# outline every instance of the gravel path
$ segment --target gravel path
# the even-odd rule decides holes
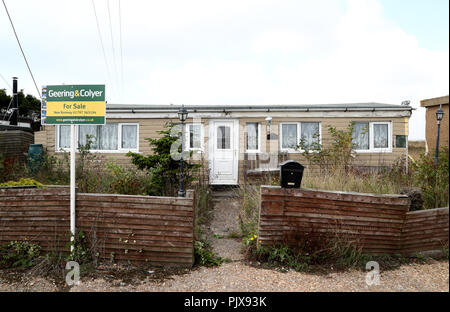
[[[236,196],[236,192],[229,190],[228,191],[216,192],[214,194],[214,207],[212,220],[207,232],[214,252],[223,258],[228,258],[234,261],[244,260],[244,258],[241,252],[241,238],[229,238],[230,235],[239,235],[240,231],[238,219],[240,208],[240,199]]]
[[[26,291],[98,291],[102,292],[113,291],[134,292],[132,291],[159,292],[187,291],[196,292],[236,291],[249,292],[349,292],[386,291],[390,292],[415,291],[423,292],[432,291],[449,292],[449,260],[443,261],[429,260],[423,264],[406,264],[394,270],[384,271],[381,266],[380,285],[376,286],[366,286],[366,272],[355,270],[325,274],[312,274],[289,271],[285,273],[277,271],[250,266],[242,259],[240,239],[226,238],[231,234],[239,231],[237,219],[239,212],[239,200],[225,193],[220,196],[215,196],[215,206],[213,219],[207,231],[211,241],[214,251],[223,258],[230,258],[232,262],[226,263],[219,267],[210,268],[202,267],[167,276],[163,280],[155,275],[163,276],[156,270],[145,271],[137,277],[123,279],[104,276],[96,278],[82,277],[80,286],[62,287],[52,280],[22,274],[20,278],[11,278],[6,271],[0,271],[0,292],[11,291],[21,292]],[[121,266],[115,266],[109,270],[121,270]]]

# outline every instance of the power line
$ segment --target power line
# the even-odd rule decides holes
[[[121,13],[121,7],[120,2],[121,2],[120,0],[118,1],[119,9],[119,25],[120,43],[120,50],[121,68],[121,76],[122,94],[123,94],[124,83],[123,74],[123,62],[122,45],[122,30]]]
[[[108,79],[112,84],[113,82],[113,81],[111,77],[111,72],[110,74],[109,66],[106,55],[104,45],[101,34],[99,23],[98,19],[94,2],[94,0],[92,0],[92,2],[96,23],[97,28],[102,51],[107,71]],[[114,89],[114,88],[115,87],[111,88]]]
[[[109,0],[107,0],[107,8],[109,20],[109,24],[111,40],[112,51],[113,57],[114,71],[114,75],[116,80],[119,93],[120,96],[120,91],[119,82],[118,84],[119,79],[117,77],[117,68],[115,52],[114,43],[112,26],[110,10]]]
[[[28,62],[24,52],[21,45],[17,34],[13,23],[7,8],[6,4],[4,0],[2,0],[4,7],[9,19],[13,30],[18,44],[22,53],[24,59],[31,76],[35,86],[38,94],[42,101],[42,98],[38,87],[37,86],[35,79],[31,70]]]
[[[11,86],[0,72],[0,76],[5,83],[8,87],[8,88],[12,90],[12,87]]]

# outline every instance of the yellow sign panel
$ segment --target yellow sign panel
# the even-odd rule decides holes
[[[69,102],[66,101],[62,102],[47,102],[47,116],[50,117],[71,116],[72,117],[84,117],[105,116],[105,103],[96,101],[90,102]]]

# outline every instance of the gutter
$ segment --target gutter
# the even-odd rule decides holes
[[[381,108],[370,107],[364,108],[351,108],[347,107],[333,108],[277,108],[273,109],[269,108],[255,108],[247,109],[243,108],[215,109],[192,108],[186,107],[188,111],[195,112],[238,112],[236,111],[243,112],[294,112],[331,111],[341,111],[345,112],[360,111],[411,111],[416,110],[416,108],[410,107],[403,107],[395,108],[391,107]],[[133,108],[125,109],[121,108],[117,109],[111,108],[107,108],[106,111],[110,113],[177,113],[178,108],[168,109],[137,109]]]

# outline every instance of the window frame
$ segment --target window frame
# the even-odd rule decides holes
[[[283,140],[283,136],[282,125],[287,124],[296,124],[297,126],[297,139],[298,143],[296,144],[300,143],[301,135],[301,124],[304,123],[318,123],[319,125],[319,144],[322,144],[322,122],[320,121],[301,121],[297,122],[280,122],[279,126],[280,138],[280,151],[282,152],[295,153],[302,153],[306,151],[301,149],[296,150],[291,148],[283,148],[282,144]]]
[[[260,153],[261,151],[261,128],[261,123],[259,122],[246,122],[245,125],[245,149],[246,153]],[[254,150],[255,149],[247,149],[248,145],[248,135],[247,128],[248,124],[257,124],[257,135],[258,149]]]
[[[204,127],[203,123],[193,122],[195,123],[187,123],[185,126],[185,146],[183,149],[186,151],[200,152],[204,152]],[[191,148],[190,145],[190,133],[189,128],[191,125],[196,126],[194,125],[200,126],[200,148]]]
[[[120,123],[112,122],[118,125],[118,133],[117,137],[118,141],[117,143],[118,149],[114,150],[106,150],[92,149],[88,152],[97,153],[106,153],[104,154],[113,153],[122,153],[135,152],[139,152],[139,123],[135,122],[130,122]],[[136,148],[131,149],[129,148],[122,148],[122,125],[135,125],[137,130],[136,139],[137,137]],[[55,152],[70,152],[70,148],[61,148],[59,140],[60,126],[71,126],[69,125],[56,125],[55,130]],[[76,144],[77,142],[76,152],[79,153],[78,145],[79,139],[79,126],[81,125],[76,125],[75,130]],[[101,126],[103,125],[98,125]]]
[[[354,121],[355,123],[358,122],[367,122],[369,125],[369,149],[365,150],[361,150],[355,149],[353,150],[357,153],[363,154],[366,153],[391,153],[393,150],[392,144],[393,142],[392,121],[361,121],[357,120],[359,121]],[[387,125],[388,127],[388,147],[386,148],[375,148],[374,145],[374,125],[377,125],[375,124],[380,124]]]

